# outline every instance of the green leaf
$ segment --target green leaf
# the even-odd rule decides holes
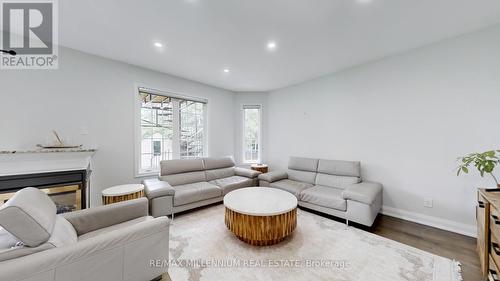
[[[485,173],[492,174],[497,165],[500,165],[500,150],[491,150],[480,153],[471,153],[457,159],[460,164],[457,170],[457,176],[461,174],[462,172],[466,174],[469,172],[469,165],[473,165],[477,170],[480,174],[482,178]]]

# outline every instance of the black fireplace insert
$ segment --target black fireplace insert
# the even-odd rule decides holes
[[[33,187],[41,189],[47,193],[54,201],[57,207],[57,212],[62,213],[87,208],[87,194],[90,190],[89,179],[90,170],[73,170],[71,171],[65,171],[41,173],[0,176],[0,206],[17,191],[26,187]]]

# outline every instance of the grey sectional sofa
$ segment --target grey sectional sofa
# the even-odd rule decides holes
[[[260,186],[267,186],[284,190],[293,194],[298,198],[300,206],[328,214],[345,219],[347,223],[351,221],[365,225],[371,226],[380,210],[382,205],[382,184],[373,182],[363,182],[361,179],[360,166],[360,162],[331,160],[318,159],[294,157],[290,157],[287,171],[273,171],[269,173],[259,175]]]
[[[144,198],[62,214],[56,215],[56,206],[46,193],[36,188],[26,188],[19,191],[5,204],[0,209],[0,280],[19,281],[53,281],[86,280],[142,281],[156,279],[168,270],[167,264],[157,267],[151,267],[151,260],[168,260],[169,251],[169,221],[167,217],[154,218],[148,215],[148,201]]]
[[[236,167],[232,157],[225,157],[223,158],[211,158],[176,160],[169,160],[161,161],[161,170],[158,178],[144,180],[145,190],[146,195],[150,202],[150,213],[155,217],[169,215],[202,206],[222,201],[224,195],[233,190],[244,187],[257,186],[259,172],[248,169]]]

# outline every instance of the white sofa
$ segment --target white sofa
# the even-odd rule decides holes
[[[170,215],[187,210],[211,204],[222,201],[225,194],[236,189],[246,187],[257,186],[259,172],[248,169],[236,167],[234,161],[231,157],[223,157],[221,158],[185,159],[181,160],[165,160],[160,162],[161,168],[160,174],[158,178],[144,180],[145,190],[146,195],[150,202],[150,212],[154,217]]]
[[[93,281],[102,280],[125,281],[143,281],[155,279],[167,271],[167,262],[161,266],[151,266],[151,260],[168,261],[169,245],[169,221],[167,217],[154,218],[148,215],[148,200],[144,198],[63,214],[65,215],[56,215],[56,207],[52,200],[43,192],[35,188],[26,188],[19,191],[5,204],[0,209],[0,260],[0,281],[66,281],[70,280]]]
[[[260,186],[267,186],[284,190],[293,194],[298,198],[300,206],[338,217],[361,224],[371,226],[380,210],[382,205],[382,184],[374,182],[366,182],[361,180],[360,162],[290,157],[287,171],[273,171],[269,173],[259,175]]]

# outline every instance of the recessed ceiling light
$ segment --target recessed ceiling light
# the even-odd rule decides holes
[[[229,73],[230,71],[230,69],[226,68],[224,69],[223,70],[224,73]]]
[[[358,3],[365,4],[372,2],[372,0],[356,0]]]
[[[277,47],[277,43],[274,41],[269,41],[267,44],[267,49],[271,51],[275,50]]]
[[[162,48],[163,46],[164,45],[160,42],[154,42],[154,46],[158,48]]]

